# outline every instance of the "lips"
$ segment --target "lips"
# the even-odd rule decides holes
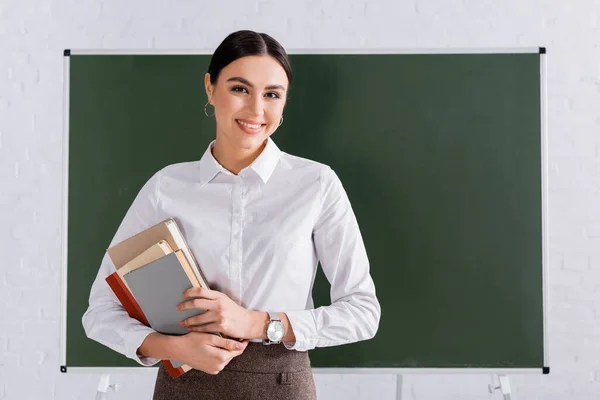
[[[264,127],[267,124],[263,124],[259,122],[254,121],[240,120],[236,120],[237,123],[241,130],[249,134],[255,134],[262,131]]]
[[[239,124],[250,127],[250,128],[257,129],[261,127],[259,126],[265,125],[265,124],[261,122],[248,120],[243,120],[239,119],[237,120],[236,120]]]

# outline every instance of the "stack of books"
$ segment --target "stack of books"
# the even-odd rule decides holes
[[[129,315],[160,333],[171,335],[183,335],[188,333],[187,329],[179,324],[182,320],[202,314],[205,310],[194,309],[182,311],[177,311],[176,306],[183,301],[182,293],[191,287],[200,287],[209,288],[175,220],[169,218],[111,247],[107,251],[117,270],[105,279]],[[172,378],[176,378],[191,369],[187,364],[174,360],[160,360]]]

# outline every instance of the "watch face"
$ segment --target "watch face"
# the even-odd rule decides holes
[[[268,325],[267,332],[267,336],[269,340],[276,342],[278,342],[282,340],[284,336],[284,327],[282,322],[278,321],[273,321]]]

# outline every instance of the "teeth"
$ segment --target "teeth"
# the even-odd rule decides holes
[[[249,124],[245,122],[238,120],[237,121],[238,123],[244,126],[248,127],[252,129],[257,129],[261,127],[261,125],[257,125]]]

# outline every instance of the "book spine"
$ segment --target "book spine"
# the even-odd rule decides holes
[[[206,280],[202,274],[197,261],[195,258],[175,220],[171,218],[168,222],[167,226],[170,231],[173,238],[177,244],[177,245],[184,253],[196,276],[202,287],[209,288],[208,284]]]
[[[129,316],[143,323],[148,326],[150,325],[140,306],[119,276],[118,272],[115,272],[106,278],[106,281],[117,297],[126,311],[128,312]]]

